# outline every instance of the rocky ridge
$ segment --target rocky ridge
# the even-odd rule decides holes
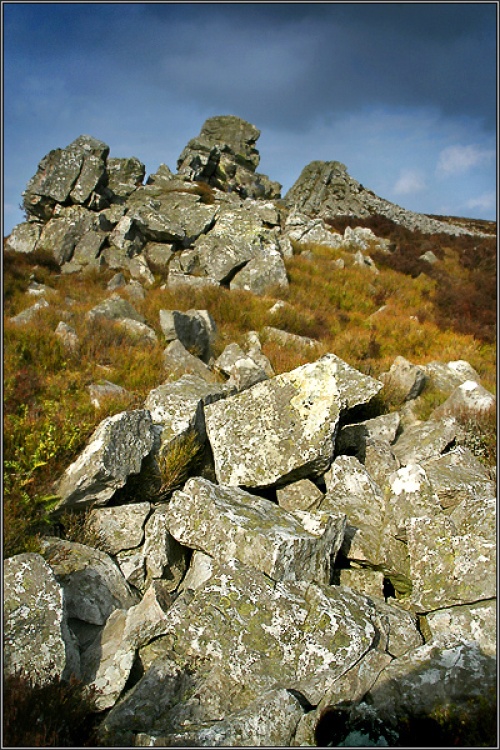
[[[231,343],[216,361],[211,353],[216,327],[207,310],[161,311],[160,322],[167,343],[165,359],[180,375],[152,390],[142,407],[108,417],[98,426],[85,449],[56,482],[57,515],[69,508],[86,511],[93,542],[84,544],[49,536],[38,553],[21,554],[4,562],[6,672],[22,668],[45,679],[73,674],[95,688],[101,743],[124,746],[158,746],[398,744],[405,719],[432,716],[443,707],[457,707],[466,718],[474,713],[473,701],[494,692],[496,677],[496,570],[495,485],[488,471],[461,443],[460,426],[450,413],[459,403],[480,411],[495,403],[468,362],[433,363],[418,367],[400,357],[379,380],[362,374],[331,353],[283,375],[275,375],[254,331],[243,348]],[[180,156],[177,176],[164,166],[143,185],[144,172],[139,160],[109,160],[107,145],[86,136],[43,159],[24,196],[28,220],[13,231],[7,246],[21,253],[50,248],[66,274],[104,265],[126,272],[147,288],[155,264],[168,267],[168,284],[224,285],[260,293],[288,282],[283,260],[297,241],[350,247],[367,267],[369,246],[391,249],[367,230],[332,233],[323,220],[334,208],[335,186],[293,188],[281,206],[277,184],[258,174],[257,129],[237,118],[211,118]],[[114,293],[90,312],[133,326],[146,338],[154,333],[129,303]],[[450,398],[424,423],[412,417],[412,406],[428,380]],[[402,411],[367,419],[364,409],[389,385],[405,392],[406,406]],[[165,469],[183,446],[189,446],[190,468],[178,487],[165,483]],[[348,176],[336,165],[344,189],[339,212],[368,210],[362,189],[346,188]],[[59,330],[69,346],[78,346],[67,327]]]

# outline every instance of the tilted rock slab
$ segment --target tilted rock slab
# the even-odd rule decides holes
[[[154,442],[154,432],[150,411],[143,409],[119,413],[102,421],[93,434],[87,446],[77,459],[70,465],[56,485],[56,492],[61,498],[57,508],[76,505],[105,505],[117,490],[125,485],[129,475],[140,473],[142,459],[150,453]]]
[[[183,490],[174,493],[167,509],[169,532],[183,545],[203,551],[223,563],[235,558],[263,572],[274,580],[313,580],[328,584],[330,580],[330,559],[336,555],[343,540],[346,518],[340,514],[336,515],[300,512],[295,516],[266,499],[258,497],[239,489],[218,486],[203,478],[197,477],[188,480]]]
[[[262,382],[234,396],[206,407],[205,412],[207,432],[214,456],[216,473],[219,483],[232,486],[260,487],[282,484],[314,474],[322,474],[332,462],[335,436],[342,411],[367,402],[382,388],[382,383],[360,373],[331,353],[314,362],[277,376],[271,380]]]
[[[48,682],[57,675],[68,679],[72,672],[79,676],[79,657],[76,641],[72,638],[68,628],[63,589],[56,579],[53,570],[38,553],[24,553],[5,560],[4,565],[4,673],[13,674],[19,670],[24,670],[38,682]]]

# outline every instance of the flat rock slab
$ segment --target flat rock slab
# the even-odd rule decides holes
[[[58,509],[68,506],[81,505],[105,505],[117,490],[124,486],[130,474],[139,474],[143,457],[150,453],[154,442],[154,434],[151,416],[148,410],[142,409],[131,411],[121,412],[102,421],[93,434],[85,449],[73,463],[69,466],[56,485],[56,493],[60,498]]]
[[[316,580],[322,583],[330,583],[330,558],[338,553],[344,535],[345,517],[340,514],[334,516],[303,512],[297,518],[270,501],[236,488],[218,486],[205,479],[198,477],[189,480],[182,491],[175,492],[168,506],[168,526],[171,534],[183,545],[203,551],[223,563],[235,558],[263,572],[274,580]]]
[[[79,673],[79,657],[76,644],[71,638],[67,626],[63,589],[56,579],[54,572],[41,555],[34,553],[25,553],[8,559],[4,563],[4,657],[3,666],[6,674],[13,674],[19,670],[24,670],[42,684],[49,681],[57,675],[69,678],[71,672]]]
[[[369,401],[382,387],[381,383],[360,373],[331,353],[310,364],[304,365],[290,372],[260,383],[234,396],[205,408],[207,432],[214,456],[216,473],[219,483],[232,486],[261,487],[283,484],[325,471],[332,461],[335,435],[341,413],[347,409]]]
[[[458,424],[452,416],[442,419],[430,419],[426,422],[408,426],[392,446],[392,450],[403,466],[413,463],[419,463],[441,454],[454,443],[457,436]]]

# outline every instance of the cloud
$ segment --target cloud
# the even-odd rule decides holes
[[[463,173],[473,168],[488,165],[495,158],[495,150],[489,149],[475,145],[456,145],[450,146],[442,150],[439,156],[436,170],[437,176],[448,176]]]
[[[466,202],[466,207],[472,209],[476,209],[480,211],[486,212],[490,212],[494,210],[496,205],[496,194],[493,190],[482,194],[476,197],[471,199]]]
[[[412,194],[424,190],[426,186],[425,180],[420,172],[416,170],[403,170],[401,173],[393,189],[395,194],[402,195]]]

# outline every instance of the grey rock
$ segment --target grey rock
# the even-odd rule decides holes
[[[5,243],[5,249],[9,251],[28,253],[32,253],[35,249],[42,231],[42,225],[34,222],[22,222],[13,228]]]
[[[266,371],[250,356],[246,355],[239,345],[235,343],[230,343],[224,350],[214,363],[213,366],[215,370],[222,373],[228,377],[228,384],[234,385],[237,391],[242,391],[261,381],[268,379]]]
[[[162,268],[167,268],[170,261],[173,255],[173,245],[170,243],[165,243],[149,242],[143,247],[142,251],[146,259],[151,263]]]
[[[406,524],[409,519],[424,516],[441,516],[441,505],[425,471],[420,464],[409,464],[402,467],[388,477],[386,488],[386,527],[392,535],[406,542]]]
[[[466,411],[479,414],[486,411],[495,409],[496,403],[496,399],[494,395],[474,380],[467,380],[455,389],[444,403],[433,411],[431,418],[437,419],[448,414],[459,413],[463,410]]]
[[[403,357],[397,356],[388,373],[381,373],[380,378],[388,389],[396,389],[406,401],[412,400],[418,397],[422,391],[427,381],[427,377],[424,371],[411,363]]]
[[[177,588],[187,569],[187,550],[183,548],[169,531],[169,512],[166,504],[160,504],[145,524],[145,541],[143,553],[145,564],[146,584],[155,579],[162,579],[162,585],[170,592]]]
[[[207,554],[199,550],[194,550],[189,567],[183,580],[180,585],[179,590],[182,591],[186,589],[194,590],[203,585],[213,574],[218,565],[214,558]]]
[[[111,246],[114,246],[123,252],[127,256],[131,258],[142,250],[145,240],[140,230],[130,215],[125,215],[119,221],[109,236],[109,242]]]
[[[185,374],[191,374],[199,376],[208,383],[218,383],[220,381],[216,374],[200,359],[189,352],[177,338],[169,343],[164,352],[163,358],[165,368],[171,379],[177,379]]]
[[[122,398],[130,395],[130,393],[123,388],[109,381],[106,380],[99,383],[92,384],[87,386],[93,406],[94,405],[98,410],[104,401],[111,398]]]
[[[433,638],[441,640],[470,642],[475,642],[484,654],[496,659],[496,624],[497,610],[496,599],[437,610],[428,614],[425,618]]]
[[[344,586],[348,586],[358,592],[367,596],[381,598],[384,594],[384,575],[382,571],[378,571],[368,568],[360,568],[352,567],[350,568],[343,568],[339,570],[339,583]]]
[[[31,322],[35,320],[40,310],[49,307],[49,303],[43,298],[42,298],[28,308],[22,311],[15,316],[9,318],[10,322],[16,325],[23,325]]]
[[[248,291],[258,295],[263,295],[271,291],[276,288],[283,289],[287,288],[289,284],[286,270],[282,256],[278,250],[270,246],[262,250],[240,271],[236,274],[230,283],[230,289],[238,289]]]
[[[480,379],[479,375],[467,361],[463,360],[457,360],[446,363],[435,361],[421,366],[428,377],[431,384],[447,393],[451,393],[456,387],[468,380],[473,380],[479,383]]]
[[[82,206],[73,206],[63,207],[59,206],[54,210],[53,217],[44,226],[37,244],[36,249],[52,253],[56,261],[60,265],[64,264],[72,259],[75,248],[85,235],[96,228],[97,221],[95,215],[90,211]]]
[[[115,320],[128,319],[135,320],[141,323],[145,323],[144,317],[138,313],[128,301],[123,299],[115,292],[111,297],[94,307],[87,313],[86,317],[90,320],[94,319],[98,317],[103,317],[110,320]]]
[[[479,495],[489,497],[495,496],[495,486],[483,464],[466,448],[460,446],[446,454],[429,460],[422,464],[434,492],[439,499],[440,504],[443,509],[453,508],[464,502],[472,501]]]
[[[142,322],[128,318],[118,319],[117,323],[128,332],[135,341],[147,345],[154,345],[157,343],[158,339],[156,332],[149,326]]]
[[[313,482],[308,479],[303,479],[298,481],[277,489],[277,498],[279,506],[288,511],[303,510],[310,511],[317,510],[320,505],[324,495]]]
[[[145,165],[138,159],[134,157],[130,158],[108,158],[107,163],[108,187],[114,195],[125,200],[138,187],[143,183],[145,175]]]
[[[131,258],[128,264],[128,269],[133,279],[143,282],[147,286],[151,286],[155,283],[155,278],[148,265],[146,258],[142,255],[138,255]]]
[[[70,675],[80,676],[80,661],[77,646],[69,631],[63,590],[56,578],[52,569],[38,553],[24,553],[5,560],[3,573],[4,597],[4,619],[3,664],[5,674],[13,674],[22,670],[32,677],[38,684],[45,684],[57,676],[69,679]]]
[[[171,288],[190,287],[195,289],[218,286],[220,285],[218,281],[210,277],[200,276],[196,276],[170,269],[168,276],[168,287]]]
[[[290,347],[302,349],[310,349],[319,345],[319,342],[311,338],[292,333],[272,326],[264,326],[262,333],[267,339],[277,343],[285,347]]]
[[[130,474],[139,474],[143,458],[152,450],[154,438],[151,416],[147,410],[124,411],[102,421],[91,437],[85,449],[63,474],[56,484],[56,493],[61,498],[57,506],[59,510],[68,506],[79,505],[106,505],[117,489],[124,486]]]
[[[340,430],[337,439],[336,447],[339,453],[355,451],[358,458],[365,454],[367,440],[382,440],[391,444],[395,441],[398,431],[400,423],[400,417],[397,411],[350,425],[343,426]]]
[[[92,230],[83,235],[76,244],[71,258],[71,262],[83,266],[94,266],[99,267],[102,263],[99,257],[101,250],[106,239],[106,236],[103,232]]]
[[[205,411],[207,432],[213,451],[218,481],[222,484],[251,487],[284,484],[310,475],[323,473],[332,461],[335,433],[341,412],[358,404],[368,401],[382,386],[379,382],[356,371],[334,355],[329,354],[314,362],[260,383],[236,395],[206,407]]]
[[[213,226],[217,210],[216,206],[202,204],[198,196],[183,192],[166,192],[151,186],[146,186],[137,189],[129,199],[130,206],[128,214],[147,241],[159,242],[176,243],[180,246],[187,247],[191,244],[202,234],[206,233]]]
[[[125,277],[122,272],[118,272],[111,278],[107,285],[107,290],[113,291],[116,289],[123,288],[127,284]]]
[[[211,356],[211,346],[216,334],[216,326],[208,311],[190,310],[183,312],[175,310],[160,310],[160,324],[166,340],[171,341],[177,338],[189,352],[201,358],[204,362],[208,362]]]
[[[63,321],[60,321],[55,329],[55,333],[62,343],[65,348],[72,352],[77,352],[79,348],[80,344],[79,338],[74,328]]]
[[[183,490],[174,493],[168,507],[168,526],[171,533],[181,544],[205,552],[220,562],[226,562],[234,558],[263,572],[274,580],[316,580],[322,583],[330,583],[330,560],[335,557],[343,539],[345,520],[341,514],[331,515],[304,512],[300,515],[289,514],[270,501],[253,495],[236,488],[221,487],[201,478],[193,478],[188,480]]]
[[[407,427],[392,446],[392,450],[403,466],[413,463],[418,463],[439,455],[453,445],[458,433],[458,426],[456,420],[452,417],[439,420],[430,419],[426,422],[419,423]]]
[[[115,555],[119,552],[139,547],[144,542],[144,527],[151,508],[149,501],[108,508],[96,508],[91,511],[87,521],[90,532],[96,539],[98,548],[110,555]]]
[[[103,625],[114,610],[121,608],[127,609],[137,603],[138,599],[111,558],[103,552],[82,544],[52,537],[42,540],[42,554],[54,572],[57,580],[64,590],[68,616],[95,625]]]

